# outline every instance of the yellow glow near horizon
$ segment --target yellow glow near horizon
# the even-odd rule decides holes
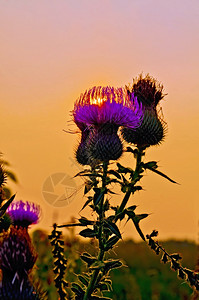
[[[199,67],[199,38],[198,1],[185,1],[173,0],[172,4],[168,1],[118,1],[114,0],[88,1],[31,1],[21,0],[19,1],[2,1],[0,12],[1,43],[0,52],[1,62],[0,117],[1,139],[0,151],[4,153],[4,157],[12,164],[12,169],[19,179],[20,184],[12,187],[13,193],[17,192],[16,198],[39,203],[42,208],[42,219],[38,226],[50,230],[53,223],[65,223],[73,216],[77,217],[85,199],[82,189],[68,206],[61,208],[56,207],[46,202],[41,193],[43,183],[48,176],[57,172],[64,172],[72,177],[81,170],[74,157],[74,148],[77,143],[75,134],[66,134],[62,129],[67,129],[75,99],[86,89],[93,86],[126,86],[141,72],[148,73],[162,82],[168,95],[161,103],[165,119],[169,127],[164,143],[160,146],[152,147],[146,151],[146,161],[157,160],[161,171],[182,185],[174,185],[148,171],[141,184],[145,190],[131,198],[130,205],[138,204],[138,213],[151,213],[150,217],[142,221],[141,225],[144,232],[148,233],[156,227],[159,231],[161,239],[170,237],[196,239],[197,235],[197,222],[199,218],[198,185],[199,111],[198,71]],[[91,97],[86,98],[86,104],[103,105],[107,97],[99,91]],[[124,229],[125,235],[136,239],[139,238],[129,221]],[[120,90],[111,101],[121,102]],[[127,154],[128,166],[134,168],[133,162]],[[82,180],[76,179],[78,188],[82,186]],[[89,215],[89,209],[84,213]],[[80,97],[80,104],[84,99]],[[128,102],[128,96],[124,101]]]

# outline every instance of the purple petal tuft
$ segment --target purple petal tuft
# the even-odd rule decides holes
[[[13,221],[14,225],[16,225],[24,227],[28,227],[29,225],[37,223],[39,219],[40,213],[40,206],[35,204],[36,203],[27,202],[29,201],[24,202],[20,200],[21,201],[14,201],[9,207],[7,211],[8,215],[9,214]]]
[[[106,123],[111,123],[118,126],[123,126],[131,128],[136,128],[140,126],[143,116],[142,105],[138,103],[137,98],[132,94],[129,96],[126,89],[122,88],[106,87],[97,86],[90,89],[80,96],[75,103],[73,114],[75,122],[80,129],[83,123],[88,126],[93,125],[98,125]]]

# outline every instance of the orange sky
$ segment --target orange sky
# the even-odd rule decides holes
[[[54,173],[62,172],[71,176],[78,172],[78,167],[71,162],[77,142],[77,136],[64,133],[63,129],[67,130],[74,101],[86,89],[96,85],[107,85],[120,86],[128,83],[141,72],[149,73],[162,82],[168,95],[162,103],[165,118],[169,126],[167,138],[161,146],[152,148],[147,153],[147,158],[158,161],[162,171],[180,183],[182,185],[174,185],[161,178],[148,172],[143,181],[145,191],[137,194],[134,201],[139,205],[138,212],[147,212],[152,214],[142,224],[143,231],[149,234],[154,227],[159,230],[160,238],[187,238],[196,240],[197,236],[198,205],[198,166],[199,126],[199,78],[198,74],[199,66],[199,0],[187,1],[183,0],[163,1],[153,0],[125,1],[113,0],[79,0],[74,1],[64,0],[55,1],[51,0],[31,1],[2,0],[0,6],[0,62],[0,128],[1,132],[0,149],[4,154],[4,158],[10,161],[21,184],[13,186],[13,192],[17,192],[17,199],[34,201],[42,205],[42,218],[40,226],[50,228],[53,221],[64,222],[68,221],[72,215],[76,217],[83,203],[82,188],[70,204],[58,209],[48,204],[42,196],[42,186],[47,177]],[[133,227],[129,222],[125,228],[121,227],[127,237],[138,238]],[[78,190],[82,184],[81,180],[75,180]]]

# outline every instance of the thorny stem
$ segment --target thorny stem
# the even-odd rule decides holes
[[[100,201],[99,206],[99,239],[99,248],[98,261],[101,261],[102,263],[104,256],[105,252],[103,246],[104,245],[104,241],[103,222],[105,216],[103,208],[104,204],[104,196],[103,196]],[[100,270],[98,269],[96,269],[93,273],[84,296],[83,300],[87,300],[95,289],[95,287],[97,280],[98,275]],[[102,188],[105,188],[106,186],[106,182],[108,166],[109,162],[104,162],[103,165],[103,171],[102,184]]]
[[[131,182],[129,187],[128,187],[124,197],[118,211],[118,214],[122,212],[126,206],[127,203],[130,197],[132,191],[132,187],[140,180],[139,175],[142,170],[141,166],[142,160],[142,156],[144,156],[144,153],[142,149],[138,147],[137,149],[138,151],[136,157],[136,166],[133,178]],[[118,219],[118,217],[116,217],[116,222]]]

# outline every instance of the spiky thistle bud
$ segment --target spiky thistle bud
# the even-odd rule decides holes
[[[145,108],[149,108],[153,107],[155,108],[160,101],[160,100],[164,98],[165,94],[163,94],[163,85],[161,84],[155,79],[148,74],[144,77],[143,77],[141,73],[137,78],[133,79],[133,84],[132,88],[127,88],[128,92],[134,91],[133,92],[136,97],[137,97],[138,101],[142,103]]]
[[[137,97],[139,103],[142,103],[144,110],[144,116],[141,124],[139,128],[134,129],[130,129],[126,127],[122,127],[122,135],[124,139],[129,143],[135,144],[139,147],[147,147],[160,144],[164,139],[167,126],[166,122],[160,117],[157,110],[157,106],[160,100],[165,96],[163,93],[163,86],[154,79],[147,74],[146,77],[142,77],[142,73],[139,77],[134,80],[132,88],[126,87],[129,95],[133,95]]]

